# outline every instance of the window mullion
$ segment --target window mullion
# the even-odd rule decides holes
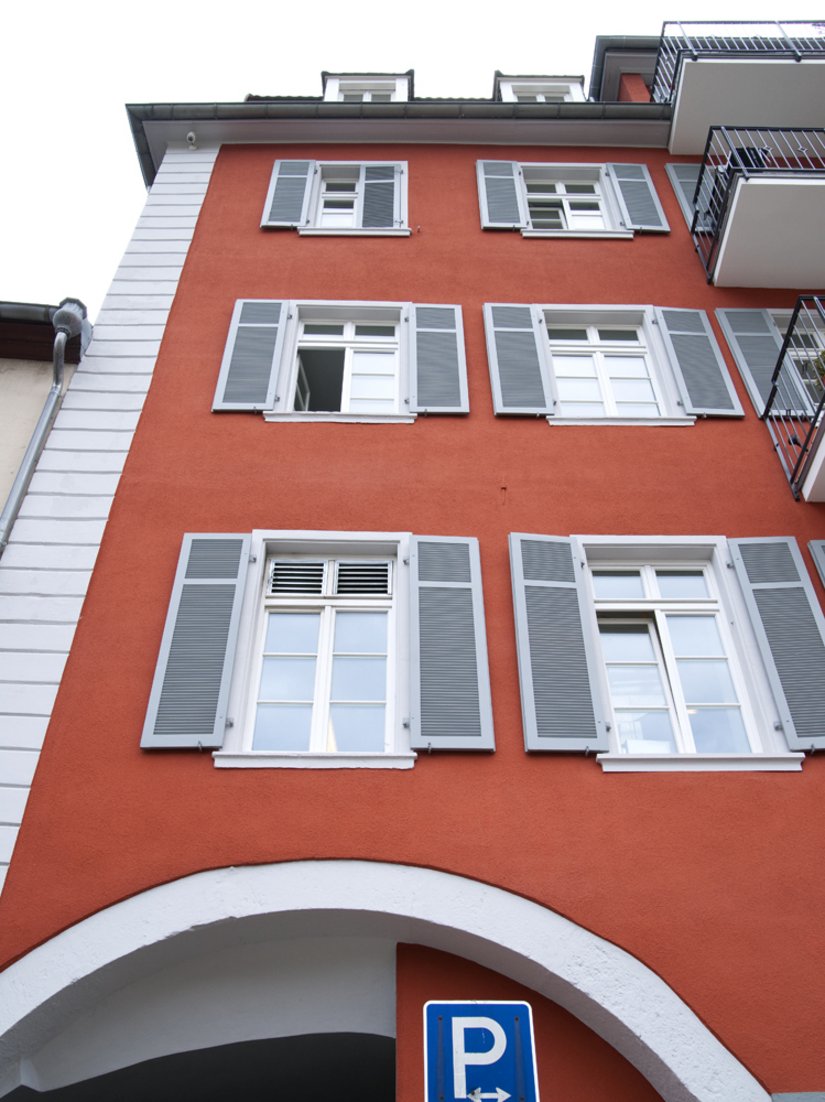
[[[310,748],[310,752],[323,752],[327,751],[326,740],[329,723],[329,717],[332,671],[332,659],[334,632],[334,607],[327,603],[322,610],[319,639]]]

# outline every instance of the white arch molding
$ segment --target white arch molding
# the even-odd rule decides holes
[[[313,938],[333,936],[351,947],[345,954],[355,976],[368,958],[376,979],[396,941],[417,943],[465,957],[522,983],[570,1011],[627,1058],[668,1102],[770,1102],[770,1095],[665,982],[633,956],[561,916],[519,896],[463,877],[423,868],[356,861],[313,861],[222,869],[200,873],[149,890],[92,915],[29,952],[0,975],[0,1098],[21,1083],[44,1089],[88,1077],[89,1067],[65,1065],[44,1080],[42,1070],[63,1035],[88,1033],[96,1011],[123,1000],[152,976],[158,984],[174,969],[184,968],[253,946],[281,946],[282,958],[299,962]],[[117,1067],[164,1053],[155,1028],[130,1031],[130,1051]],[[363,1031],[391,1033],[386,1005],[366,1008]],[[224,1007],[216,1000],[200,999],[201,1013],[212,1013],[216,1030],[223,1029]],[[305,1025],[323,1030],[335,1029],[334,1021],[319,1022],[307,1006]],[[215,1044],[201,1019],[194,1048]],[[267,1020],[262,1036],[276,1036]]]

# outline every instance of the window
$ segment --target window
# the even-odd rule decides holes
[[[743,413],[706,315],[703,311],[647,307],[598,307],[486,304],[484,310],[495,411],[499,414],[546,415],[550,423],[596,422],[689,424],[696,415],[739,416]]]
[[[820,719],[825,698],[825,623],[795,541],[783,538],[725,540],[719,537],[617,538],[604,536],[567,538],[518,534],[510,537],[525,736],[528,750],[599,751],[603,768],[613,771],[672,768],[733,769],[756,768],[799,769],[801,757],[796,751],[825,745]]]
[[[469,538],[412,536],[402,533],[254,532],[250,535],[201,534],[184,536],[141,744],[146,749],[194,747],[216,749],[217,766],[411,767],[416,749],[494,749],[478,543]]]
[[[391,74],[382,76],[340,75],[324,74],[324,100],[328,102],[363,103],[382,103],[407,101],[411,94],[411,73],[397,75]]]
[[[581,77],[572,78],[508,77],[497,75],[496,84],[502,102],[541,103],[584,102],[583,81]]]
[[[407,223],[407,172],[405,163],[366,162],[362,163],[305,161],[275,161],[261,223],[263,228],[297,228],[301,234],[354,234],[362,236],[410,235]]]
[[[460,306],[376,303],[276,302],[261,300],[242,300],[236,303],[218,383],[213,409],[261,411],[267,419],[411,421],[417,412],[464,413],[468,411],[466,369]]]
[[[668,232],[669,228],[646,164],[520,164],[504,161],[479,161],[477,167],[482,228],[519,229],[524,236],[570,236],[631,237],[635,231]]]

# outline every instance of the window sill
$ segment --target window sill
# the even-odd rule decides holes
[[[218,751],[213,754],[214,765],[219,768],[286,768],[309,769],[350,769],[354,768],[371,769],[412,769],[417,756],[413,753],[314,753],[264,751],[250,751],[239,753]]]
[[[547,419],[548,424],[553,425],[597,426],[602,425],[646,427],[682,427],[694,425],[696,417],[688,416],[677,418],[640,418],[636,419],[624,418],[578,418],[558,417],[550,415]]]
[[[412,231],[407,227],[363,228],[340,228],[318,227],[297,227],[299,234],[307,236],[361,236],[365,237],[410,236]]]
[[[786,752],[774,754],[695,754],[675,755],[602,753],[596,756],[604,772],[640,772],[747,771],[801,771],[804,754],[797,752]]]
[[[414,415],[408,414],[350,414],[338,412],[325,412],[303,413],[293,411],[285,412],[273,412],[269,411],[263,413],[264,419],[269,422],[320,423],[353,423],[376,424],[413,424],[416,419]]]
[[[521,229],[522,236],[532,238],[587,238],[610,239],[632,239],[635,231],[621,230],[594,230],[590,231],[576,230],[545,230]]]

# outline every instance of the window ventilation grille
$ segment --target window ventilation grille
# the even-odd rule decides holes
[[[390,563],[386,562],[373,563],[337,562],[335,594],[339,596],[387,596],[390,592]]]
[[[268,590],[268,596],[296,594],[322,596],[324,591],[324,580],[325,562],[289,561],[272,561]]]

